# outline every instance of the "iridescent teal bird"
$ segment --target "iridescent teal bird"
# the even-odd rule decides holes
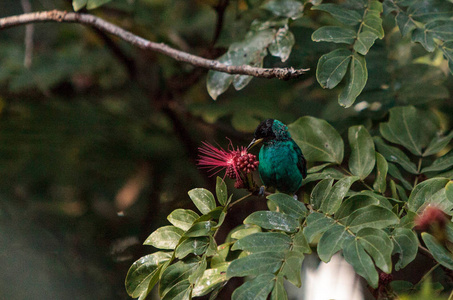
[[[291,137],[287,126],[275,119],[267,119],[260,124],[256,129],[254,134],[254,138],[248,147],[248,149],[257,144],[263,143],[259,153],[259,172],[261,180],[266,187],[272,187],[276,189],[280,192],[291,194],[295,194],[301,186],[303,178],[307,176],[306,165],[306,161],[300,148]]]

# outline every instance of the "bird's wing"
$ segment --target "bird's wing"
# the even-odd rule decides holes
[[[299,146],[293,141],[293,149],[296,151],[298,160],[297,162],[297,166],[302,175],[303,178],[306,178],[307,174],[306,161]]]

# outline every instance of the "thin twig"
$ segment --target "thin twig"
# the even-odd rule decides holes
[[[33,41],[34,25],[32,24],[28,24],[27,26],[26,24],[25,35],[24,39],[25,49],[24,66],[28,69],[31,67],[33,54]],[[32,9],[31,4],[29,0],[21,0],[21,5],[24,12],[25,13],[30,13]]]
[[[158,52],[168,56],[178,61],[185,62],[195,66],[231,74],[235,74],[248,75],[263,78],[277,78],[285,80],[299,77],[309,69],[279,68],[263,68],[253,67],[248,65],[236,66],[227,65],[215,60],[210,60],[175,49],[165,44],[152,42],[136,35],[102,19],[93,15],[54,10],[52,11],[45,11],[0,18],[0,30],[16,26],[40,22],[57,22],[78,23],[91,26],[116,36],[133,45],[139,48]]]

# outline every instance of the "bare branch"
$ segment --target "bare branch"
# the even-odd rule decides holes
[[[300,77],[307,69],[281,68],[258,68],[247,65],[237,66],[232,66],[221,63],[215,60],[210,60],[172,48],[165,44],[152,42],[138,36],[100,18],[89,14],[85,14],[54,10],[52,11],[45,11],[0,18],[0,30],[16,26],[40,22],[59,22],[78,23],[91,26],[98,29],[116,36],[142,49],[154,51],[164,54],[178,61],[185,62],[195,66],[231,74],[235,74],[248,75],[263,78],[277,78],[285,80]]]

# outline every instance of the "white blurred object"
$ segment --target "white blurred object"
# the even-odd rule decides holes
[[[288,299],[293,300],[328,300],[332,299],[339,300],[363,300],[365,299],[360,281],[360,277],[356,274],[354,270],[344,259],[340,253],[335,254],[329,263],[320,262],[317,266],[317,256],[310,255],[305,258],[304,264],[302,270],[302,288],[298,289],[293,286],[292,287],[286,286],[288,293]]]

